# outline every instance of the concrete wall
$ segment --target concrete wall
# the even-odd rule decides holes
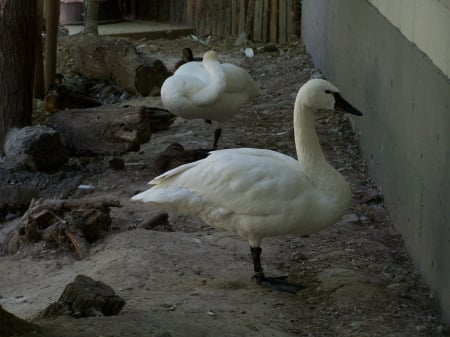
[[[450,76],[450,0],[369,0],[380,12],[384,16],[410,41],[413,43],[431,59],[434,64],[448,77]]]
[[[386,203],[392,215],[396,227],[403,235],[408,251],[419,267],[424,277],[439,298],[446,320],[450,322],[450,81],[448,77],[450,50],[450,11],[449,0],[344,0],[303,0],[302,11],[302,34],[307,50],[311,55],[316,66],[342,90],[342,94],[366,114],[357,121],[356,127],[361,134],[361,146],[372,176],[384,192]],[[408,21],[408,15],[415,15],[415,10],[407,7],[413,3],[444,4],[439,8],[444,12],[435,17],[428,15],[431,7],[426,10],[421,8],[425,22],[420,23],[421,28],[408,37],[408,25],[403,22],[417,22],[418,18]],[[441,42],[445,47],[440,48],[436,42]],[[396,4],[392,9],[387,2]],[[419,40],[422,45],[423,50],[419,49]],[[426,37],[435,41],[427,42]],[[399,7],[401,2],[406,8]]]

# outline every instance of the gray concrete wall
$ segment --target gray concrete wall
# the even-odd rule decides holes
[[[365,114],[356,124],[360,137],[361,146],[372,176],[385,193],[385,200],[396,227],[404,237],[408,251],[419,267],[423,276],[439,298],[446,320],[450,322],[450,80],[428,57],[413,44],[366,0],[303,0],[302,13],[302,35],[307,50],[311,55],[317,68],[341,89],[342,93]]]

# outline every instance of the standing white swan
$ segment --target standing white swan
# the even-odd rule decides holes
[[[260,92],[256,83],[246,70],[229,63],[220,64],[215,51],[209,51],[204,54],[202,62],[191,62],[181,65],[172,76],[166,79],[161,88],[161,98],[164,105],[172,114],[188,119],[203,119],[207,121],[215,120],[220,123],[215,132],[213,147],[217,149],[217,144],[221,134],[223,123],[238,113],[242,105]]]
[[[260,245],[263,238],[287,234],[305,234],[314,233],[337,222],[342,216],[350,204],[351,190],[344,177],[327,162],[321,149],[314,125],[314,110],[319,109],[336,109],[357,115],[363,115],[342,98],[337,88],[327,81],[320,79],[312,79],[302,86],[297,95],[294,111],[294,125],[295,139],[298,161],[286,155],[269,150],[246,148],[215,151],[205,159],[180,166],[161,175],[149,182],[155,186],[135,196],[131,200],[141,200],[165,210],[199,217],[213,227],[236,232],[240,236],[248,240],[251,250],[255,272],[254,277],[258,283],[270,286],[285,291],[294,292],[298,290],[298,286],[276,278],[265,277],[260,261],[261,250]]]

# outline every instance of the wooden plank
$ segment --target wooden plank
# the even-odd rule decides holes
[[[283,1],[279,1],[279,16],[278,31],[279,29],[278,38],[278,42],[281,43],[286,43],[287,39],[286,37],[287,33],[286,29],[287,27],[287,7],[286,0],[281,0]]]
[[[255,4],[256,0],[248,0],[248,4],[247,8],[245,30],[246,31],[248,35],[248,39],[252,40],[253,38],[253,24],[254,20]]]
[[[269,41],[269,27],[270,19],[269,21],[270,15],[270,0],[264,0],[263,9],[262,31],[262,41],[265,42]]]
[[[238,15],[238,8],[237,0],[231,0],[231,33],[233,36],[237,36],[239,32]]]
[[[253,39],[256,41],[261,41],[262,39],[262,26],[263,6],[263,0],[256,0],[255,5],[254,17],[253,26]]]
[[[217,29],[216,28],[216,33],[219,37],[223,37],[224,35],[224,30],[226,23],[227,19],[225,11],[225,7],[224,0],[216,0],[216,5],[217,7],[215,11],[214,20],[216,21],[216,25]]]
[[[245,27],[246,9],[246,0],[240,0],[239,3],[239,30],[238,34],[240,34],[243,32],[245,32]]]
[[[300,18],[299,6],[298,1],[292,0],[287,0],[288,2],[288,11],[287,32],[287,37],[288,41],[297,40],[299,37],[299,28],[298,26]]]
[[[278,42],[278,0],[271,0],[270,22],[270,41],[274,43]]]
[[[226,19],[224,27],[224,35],[225,37],[231,35],[232,35],[232,28],[231,24],[232,20],[231,7],[231,2],[230,4],[229,0],[224,0],[224,7],[225,15]]]
[[[192,25],[194,25],[194,19],[195,11],[194,13],[195,7],[195,0],[187,0],[186,13],[186,20],[187,24]]]

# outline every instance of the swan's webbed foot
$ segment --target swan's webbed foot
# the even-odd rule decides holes
[[[299,284],[287,281],[287,276],[275,277],[265,277],[264,274],[258,273],[257,275],[256,272],[252,279],[255,279],[257,284],[276,290],[291,293],[296,293],[301,290],[305,288],[302,284]]]
[[[260,261],[260,258],[262,250],[260,247],[250,247],[254,266],[254,270],[255,272],[252,279],[255,279],[258,284],[280,291],[292,293],[296,293],[300,290],[305,288],[303,285],[290,282],[286,280],[287,278],[286,276],[276,277],[266,277],[263,272]]]

